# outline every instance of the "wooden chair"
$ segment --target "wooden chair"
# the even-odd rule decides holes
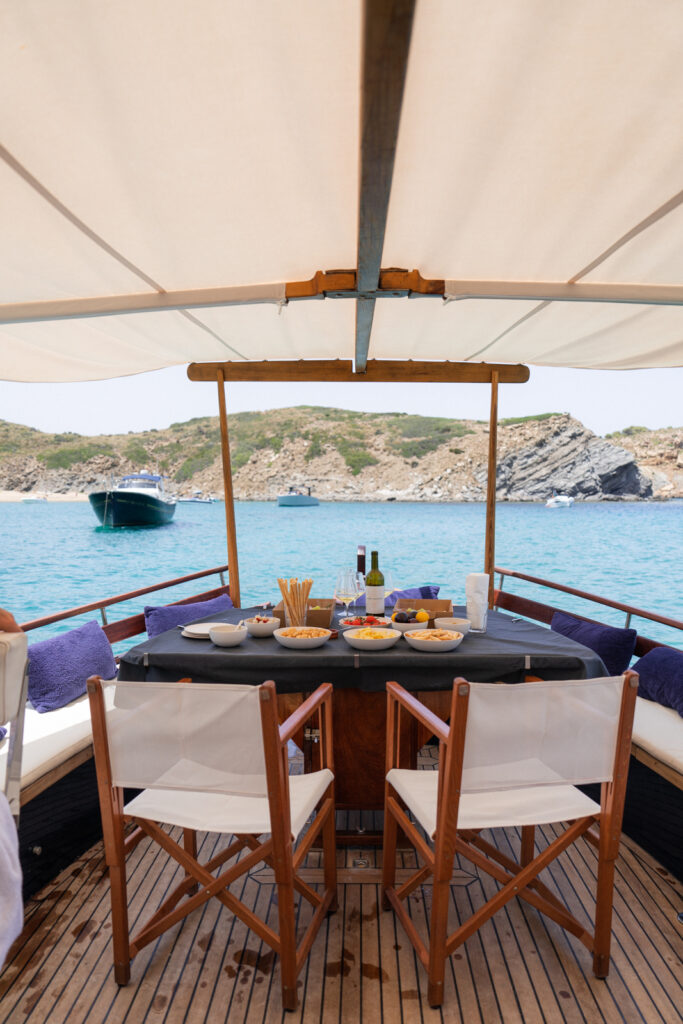
[[[388,698],[383,879],[385,909],[393,907],[428,974],[428,999],[432,1006],[442,1005],[446,958],[512,898],[520,896],[578,938],[593,954],[593,974],[604,979],[609,967],[614,870],[619,847],[638,676],[629,670],[623,677],[514,685],[474,684],[455,679],[448,726],[394,681],[387,683]],[[540,872],[582,835],[599,850],[594,934],[588,931],[538,878]],[[502,884],[500,890],[452,933],[446,933],[454,855],[462,855]],[[405,711],[439,739],[439,771],[416,771],[398,768],[402,716]],[[420,937],[402,901],[432,874],[434,880],[428,945]],[[421,856],[422,866],[402,885],[395,889],[396,829],[401,827]],[[482,837],[483,829],[521,825],[521,845],[519,863]],[[535,825],[570,821],[562,834],[535,856]],[[600,805],[587,797],[576,787],[577,783],[602,782]],[[432,847],[408,816],[405,806],[433,842]],[[599,824],[599,836],[591,829]]]
[[[281,957],[283,1007],[294,1010],[297,1003],[296,980],[326,913],[336,909],[336,879],[331,684],[323,684],[279,727],[275,684],[271,681],[257,687],[192,683],[109,682],[93,677],[87,683],[92,715],[94,749],[106,856],[110,876],[115,980],[122,986],[130,980],[130,960],[150,942],[214,895]],[[130,937],[127,912],[125,855],[145,836],[149,836],[183,867],[185,876],[136,935]],[[232,895],[230,885],[262,860],[273,868],[278,897],[279,934]],[[288,778],[287,741],[315,714],[321,735],[322,770]],[[324,854],[324,893],[320,895],[295,874],[321,831]],[[232,834],[228,847],[204,865],[196,857],[195,830]],[[294,890],[315,906],[315,913],[298,947],[296,943]],[[292,846],[316,807],[316,817],[295,853]],[[160,825],[183,828],[182,845]],[[123,787],[143,790],[124,806]],[[214,877],[213,872],[245,850],[240,860]],[[128,838],[123,835],[126,821],[138,826]]]
[[[7,798],[17,829],[19,824],[20,808],[21,771],[23,743],[24,719],[28,685],[27,636],[22,632],[0,632],[0,725],[10,722],[10,734],[7,743],[8,747],[3,790]]]

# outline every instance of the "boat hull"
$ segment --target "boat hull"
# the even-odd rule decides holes
[[[292,507],[313,506],[319,505],[319,500],[313,496],[294,494],[278,495],[278,506]]]
[[[97,517],[102,525],[108,527],[147,526],[159,526],[170,522],[174,515],[176,506],[175,501],[165,501],[153,496],[135,492],[111,491],[95,492],[89,495],[89,501]]]

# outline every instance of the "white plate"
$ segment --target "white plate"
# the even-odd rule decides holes
[[[342,618],[339,623],[339,627],[343,629],[354,628],[364,628],[364,624],[359,625],[356,623],[352,623],[352,618],[367,618],[367,616],[355,616],[348,618]],[[369,624],[369,628],[382,628],[380,627],[392,628],[391,618],[378,616],[376,624]]]
[[[410,646],[417,650],[429,652],[445,652],[453,650],[459,646],[463,639],[463,633],[455,633],[454,639],[441,641],[425,639],[420,636],[414,635],[409,632],[402,635]]]
[[[284,629],[278,629],[272,634],[282,646],[293,649],[309,649],[321,646],[328,640],[331,635],[331,630],[327,629],[323,630],[324,635],[308,638],[300,638],[283,636]]]
[[[345,640],[351,647],[361,650],[383,650],[392,647],[402,635],[398,630],[382,628],[380,631],[387,635],[380,639],[369,639],[360,637],[357,635],[363,628],[377,628],[375,627],[357,627],[354,629],[346,630],[342,635]]]
[[[182,630],[182,637],[198,639],[209,639],[209,634],[210,630],[217,626],[225,626],[226,622],[207,622],[203,623],[197,623],[185,626]]]

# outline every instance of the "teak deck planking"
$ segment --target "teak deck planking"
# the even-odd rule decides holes
[[[447,962],[445,1002],[441,1012],[428,1007],[426,977],[392,912],[382,912],[379,885],[352,883],[339,887],[339,910],[325,921],[299,978],[299,1008],[292,1014],[282,1013],[278,958],[216,901],[211,901],[141,952],[133,961],[131,984],[119,990],[113,979],[109,894],[100,843],[96,845],[27,904],[25,930],[13,948],[0,981],[0,1024],[82,1024],[245,1022],[284,1020],[295,1022],[447,1022],[525,1024],[560,1022],[670,1024],[680,1020],[682,934],[676,915],[682,907],[683,888],[626,837],[617,866],[611,971],[606,982],[593,978],[590,953],[578,942],[522,902],[515,900],[463,945]],[[581,920],[592,913],[597,851],[583,839],[544,874],[549,885]],[[131,923],[163,900],[179,870],[145,840],[130,855],[128,873]],[[496,882],[457,862],[451,885],[450,926],[469,914],[496,890]],[[236,893],[272,923],[277,913],[269,871],[259,866],[236,883]],[[412,919],[422,935],[426,934],[431,887],[419,887],[408,900]],[[340,867],[360,856],[369,862],[372,878],[381,862],[381,850],[338,851]],[[506,852],[518,852],[521,836],[515,829],[496,831],[495,842]],[[204,860],[226,842],[226,837],[201,835],[201,855]],[[371,824],[372,814],[339,813],[339,825]],[[298,935],[304,929],[312,911],[304,901],[299,904]],[[539,842],[550,843],[561,827],[540,828]],[[321,855],[315,850],[307,856],[306,871],[317,872]],[[435,748],[424,748],[421,766],[434,767]],[[404,869],[414,864],[412,853],[398,851],[398,865]]]

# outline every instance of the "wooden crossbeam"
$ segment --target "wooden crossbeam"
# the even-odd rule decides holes
[[[375,305],[374,293],[378,288],[387,217],[412,29],[415,0],[365,0],[364,7],[361,95],[361,137],[357,283],[359,294],[356,309],[355,363],[357,371],[365,372]]]
[[[503,364],[420,361],[368,360],[365,373],[354,373],[351,360],[296,360],[292,361],[229,361],[217,363],[193,363],[188,366],[187,374],[190,380],[204,382],[218,380],[219,373],[223,373],[225,381],[315,381],[376,383],[380,382],[415,383],[437,382],[448,383],[491,383],[495,372],[500,383],[525,383],[529,378],[529,368],[522,364]]]

